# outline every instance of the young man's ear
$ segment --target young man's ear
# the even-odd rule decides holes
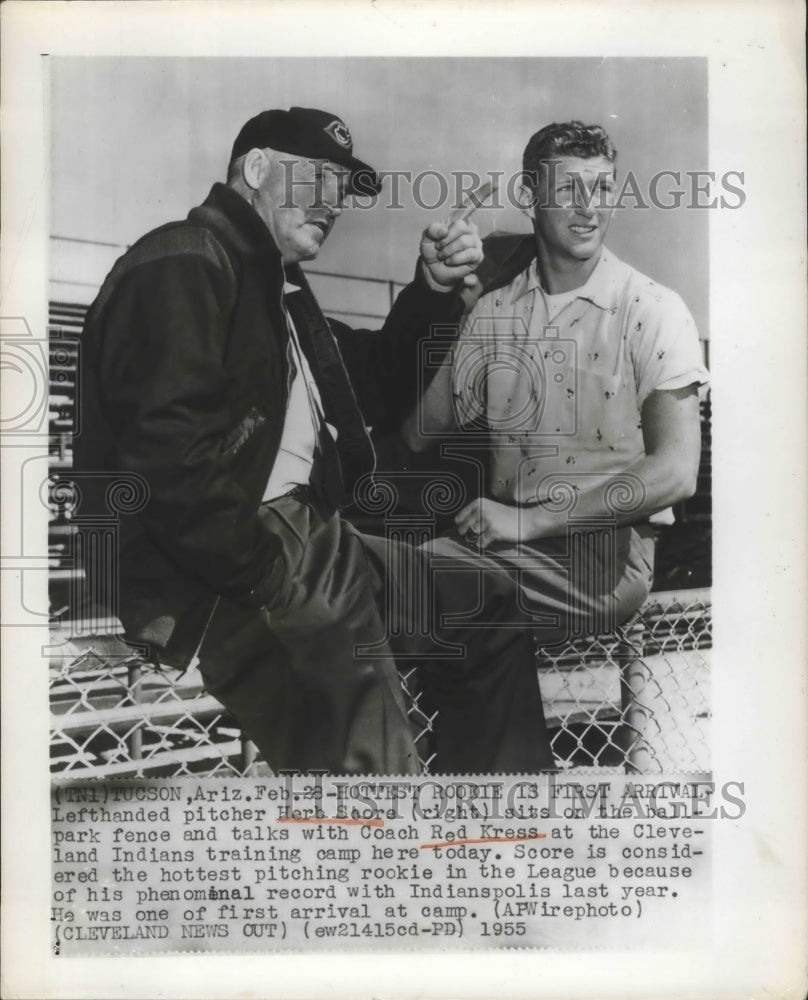
[[[516,198],[518,208],[532,220],[534,211],[539,199],[537,185],[533,183],[535,179],[526,174],[516,189]]]

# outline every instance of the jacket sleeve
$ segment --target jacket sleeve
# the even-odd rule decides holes
[[[282,571],[279,542],[264,528],[257,511],[228,468],[222,446],[231,418],[227,402],[224,362],[230,311],[235,293],[232,277],[200,255],[180,254],[141,264],[123,276],[104,308],[101,326],[104,335],[97,344],[99,387],[117,451],[116,467],[142,475],[148,485],[149,499],[139,518],[151,539],[180,571],[204,582],[215,592],[258,608],[272,601]]]
[[[453,292],[440,293],[431,289],[422,275],[419,261],[414,279],[398,296],[381,330],[353,329],[338,321],[329,319],[365,421],[377,430],[389,430],[399,425],[415,404],[438,369],[442,355],[449,349],[453,338],[447,334],[457,330],[464,307],[460,296]],[[424,348],[428,342],[432,344],[428,360]],[[436,327],[442,327],[441,337],[435,337]]]

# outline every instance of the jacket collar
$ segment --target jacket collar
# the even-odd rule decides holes
[[[188,216],[189,222],[202,222],[219,232],[239,253],[250,256],[264,256],[274,259],[280,266],[281,256],[268,228],[249,203],[233,189],[224,184],[216,182],[202,205],[192,209]]]

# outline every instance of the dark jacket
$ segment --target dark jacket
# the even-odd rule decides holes
[[[160,661],[184,667],[195,651],[218,594],[255,608],[271,603],[276,593],[278,543],[256,514],[278,450],[288,397],[287,326],[281,299],[284,276],[280,255],[264,223],[239,193],[217,183],[203,205],[191,211],[186,221],[168,224],[142,237],[114,266],[87,315],[81,349],[81,431],[76,440],[74,466],[85,477],[83,513],[108,514],[101,491],[92,497],[92,481],[106,490],[114,473],[135,473],[145,481],[149,497],[139,513],[121,518],[117,610],[129,639],[147,643]],[[325,322],[299,268],[286,268],[289,280],[304,287],[293,318],[323,398],[326,419],[336,426],[346,484],[372,466],[373,453],[363,425],[398,420],[415,401],[418,382],[418,341],[429,334],[430,323],[451,323],[460,316],[459,296],[432,292],[420,276],[400,294],[381,332],[355,331],[338,322],[330,325],[343,353],[345,368],[332,338],[313,335]],[[110,569],[87,560],[86,568],[94,595]],[[106,602],[116,600],[107,586]]]
[[[508,284],[531,264],[537,253],[535,238],[532,234],[494,232],[483,240],[484,260],[475,272],[482,286],[481,294],[486,294]]]

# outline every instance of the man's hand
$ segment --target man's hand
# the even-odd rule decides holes
[[[456,217],[447,222],[433,222],[423,233],[420,246],[421,260],[427,280],[432,287],[447,292],[460,282],[465,286],[473,287],[477,281],[473,273],[483,260],[482,242],[476,226],[467,219]]]
[[[466,540],[482,549],[488,547],[494,542],[517,542],[523,539],[525,510],[521,508],[502,504],[488,498],[478,498],[466,505],[454,519],[458,531]]]

